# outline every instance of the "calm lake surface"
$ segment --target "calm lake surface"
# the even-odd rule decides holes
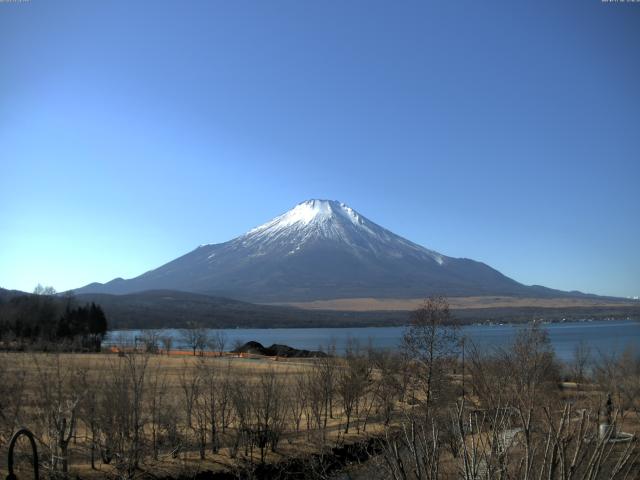
[[[357,340],[362,347],[371,344],[374,348],[390,349],[397,348],[401,342],[405,327],[366,327],[364,328],[296,328],[274,329],[223,329],[227,340],[226,349],[231,349],[236,342],[258,341],[266,346],[277,343],[300,349],[316,350],[335,344],[338,352],[342,353],[350,339]],[[630,345],[640,346],[640,321],[627,320],[625,321],[593,321],[546,324],[542,326],[548,331],[550,339],[558,357],[562,360],[571,360],[576,347],[582,340],[590,346],[593,354],[618,352]],[[462,332],[469,341],[482,348],[504,347],[508,346],[522,325],[471,325],[462,327]],[[133,342],[135,337],[144,335],[144,330],[111,331],[106,339],[107,343]],[[174,339],[174,348],[184,348],[180,330],[166,329],[161,331],[161,335],[171,335]]]

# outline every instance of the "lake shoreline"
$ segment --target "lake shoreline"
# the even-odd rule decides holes
[[[299,349],[314,350],[326,350],[333,346],[339,354],[345,351],[348,343],[357,343],[364,348],[370,346],[377,349],[397,349],[400,345],[406,326],[395,326],[389,327],[375,326],[377,327],[287,328],[270,328],[258,329],[252,328],[216,329],[207,330],[212,333],[224,334],[228,350],[236,344],[243,344],[249,341],[255,341],[264,345],[281,344]],[[541,323],[542,327],[548,331],[551,342],[559,359],[566,360],[571,358],[576,347],[583,342],[590,346],[595,354],[620,351],[630,344],[640,344],[640,321],[630,319],[626,320],[589,320],[573,322],[551,322]],[[509,344],[519,329],[529,324],[521,323],[479,324],[461,326],[460,334],[465,336],[468,341],[467,345],[473,344],[483,348],[503,347]],[[121,344],[133,345],[136,340],[140,341],[149,330],[119,330],[110,332],[104,342],[105,346]],[[175,348],[186,348],[181,339],[184,329],[159,329],[155,331],[161,336],[171,336]]]

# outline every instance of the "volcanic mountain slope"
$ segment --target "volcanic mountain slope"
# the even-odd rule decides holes
[[[541,297],[570,295],[567,293],[536,286],[529,287],[512,280],[486,264],[468,259],[449,257],[411,242],[374,223],[343,203],[325,200],[309,200],[299,204],[289,211],[239,237],[224,243],[204,245],[156,269],[129,280],[116,279],[104,284],[93,283],[77,290],[78,293],[100,293],[123,294],[148,290],[169,289],[224,296],[256,302],[282,302],[361,297],[388,298],[412,298],[435,294],[455,296],[499,295]]]

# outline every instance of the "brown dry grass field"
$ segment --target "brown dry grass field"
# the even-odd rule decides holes
[[[262,374],[269,372],[275,374],[279,385],[284,388],[283,395],[288,399],[295,394],[295,380],[313,368],[314,359],[288,359],[265,357],[227,355],[223,356],[179,354],[168,355],[133,354],[148,359],[145,382],[150,383],[161,377],[166,404],[178,407],[177,423],[186,423],[184,408],[185,386],[197,373],[199,368],[226,373],[232,382],[239,379],[247,383],[257,383]],[[92,354],[0,353],[5,378],[26,374],[23,411],[24,425],[35,432],[40,441],[47,441],[38,417],[42,415],[34,401],[36,396],[40,395],[43,379],[48,377],[55,386],[57,375],[67,384],[71,372],[84,372],[91,383],[97,384],[119,372],[118,365],[122,360],[116,353]],[[252,459],[255,464],[259,461],[258,452],[242,452],[232,459],[229,445],[231,435],[222,434],[220,451],[214,455],[207,446],[206,459],[200,459],[198,449],[193,445],[185,446],[176,457],[169,450],[161,451],[158,460],[151,459],[147,450],[143,470],[156,477],[185,475],[190,476],[202,471],[234,470]],[[286,430],[276,452],[268,451],[267,462],[275,463],[321,450],[318,428],[306,428],[307,419],[303,413],[300,430],[296,433],[293,418],[286,418]],[[90,469],[88,440],[90,436],[87,424],[80,420],[69,450],[69,470],[71,475],[77,475],[81,478],[117,477],[114,466],[105,464],[97,454],[96,470]],[[382,432],[382,423],[374,418],[369,419],[364,432],[361,419],[357,424],[352,418],[352,428],[348,434],[344,434],[344,417],[337,401],[333,407],[333,418],[327,419],[325,446],[354,443]],[[7,443],[3,441],[0,445],[0,476],[5,477],[7,469]],[[25,475],[31,472],[25,459],[17,467]],[[26,441],[21,441],[19,450],[28,451]],[[149,429],[145,426],[145,434],[150,435]],[[40,448],[41,461],[45,452]],[[192,434],[185,429],[184,435]]]
[[[232,454],[234,419],[229,422],[229,432],[220,435],[220,450],[214,454],[208,444],[205,459],[200,458],[195,429],[187,426],[185,403],[188,383],[203,372],[220,375],[219,380],[240,381],[245,385],[257,385],[265,374],[274,374],[283,399],[291,403],[298,394],[297,381],[315,369],[317,360],[307,359],[242,358],[228,355],[220,357],[213,356],[128,354],[136,362],[146,361],[145,380],[146,393],[142,402],[145,425],[142,432],[145,436],[144,456],[138,476],[146,473],[155,478],[185,476],[190,477],[201,471],[233,471],[251,462],[259,463],[258,450],[248,452],[241,447],[236,455]],[[64,392],[74,381],[74,375],[82,374],[89,385],[110,385],[116,376],[121,375],[124,357],[112,353],[89,354],[0,353],[0,362],[5,380],[24,376],[20,418],[25,426],[33,430],[41,442],[48,443],[45,423],[48,416],[37,399],[43,395],[43,385],[48,384],[54,391],[59,387],[64,398],[84,397],[88,391]],[[287,409],[281,439],[275,452],[267,451],[267,463],[275,463],[321,451],[325,447],[361,442],[372,436],[382,436],[386,429],[381,416],[373,407],[374,387],[369,387],[370,404],[364,399],[361,411],[353,417],[349,434],[344,433],[345,413],[337,394],[332,408],[333,413],[327,420],[324,439],[310,417],[307,428],[308,409],[302,414],[300,428],[296,431],[293,410]],[[163,409],[175,409],[176,413],[172,421],[181,426],[182,446],[176,455],[166,444],[160,450],[157,461],[152,458],[149,444],[151,433],[149,423],[153,416],[150,392],[155,381],[161,382],[164,398]],[[89,458],[90,432],[86,417],[79,420],[69,448],[69,475],[84,478],[124,478],[111,461],[108,465],[97,454],[95,470],[90,467]],[[575,409],[589,408],[595,411],[603,391],[596,385],[582,385],[565,381],[560,387],[560,402],[573,404]],[[393,403],[395,411],[390,428],[406,419],[414,404],[398,400]],[[639,416],[631,413],[623,417],[619,425],[623,431],[640,434]],[[456,461],[447,451],[442,453],[443,473],[437,478],[459,478],[445,474],[448,469],[454,473]],[[0,438],[0,475],[6,475],[6,436]],[[460,386],[462,378],[459,371],[447,373],[451,385]],[[257,390],[246,390],[247,400],[253,401]],[[27,462],[23,459],[19,470],[27,476]],[[5,398],[2,405],[5,416],[11,412]],[[374,369],[371,378],[374,383],[381,373]],[[100,393],[108,399],[111,392],[108,388]],[[367,479],[385,477],[371,477],[371,470],[365,470]],[[5,389],[3,395],[19,394]],[[476,399],[470,394],[467,400],[470,404]],[[371,408],[365,418],[364,408]],[[41,449],[41,456],[46,455],[46,449]]]
[[[638,302],[626,301],[622,299],[616,300],[589,298],[524,298],[501,296],[476,296],[472,297],[447,297],[451,309],[503,308],[514,307],[562,308],[583,307],[622,307],[639,304]],[[425,300],[421,298],[403,299],[351,298],[343,299],[321,300],[306,302],[297,302],[283,303],[279,305],[288,305],[304,309],[319,310],[360,311],[411,311],[417,309]]]

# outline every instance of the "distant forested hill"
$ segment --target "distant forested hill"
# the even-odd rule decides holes
[[[391,326],[407,324],[408,311],[382,311],[364,312],[317,310],[307,310],[290,307],[253,304],[226,298],[174,291],[160,290],[127,295],[83,294],[76,296],[79,302],[94,302],[101,305],[109,319],[111,328],[179,328],[194,324],[214,328],[261,328],[324,327]],[[463,323],[494,321],[499,322],[526,322],[536,319],[544,319],[548,321],[613,318],[640,318],[640,304],[626,307],[583,307],[561,308],[523,307],[452,309],[454,316]]]
[[[215,328],[268,328],[329,327],[396,326],[407,324],[408,311],[373,311],[365,312],[322,310],[307,310],[291,307],[254,304],[226,298],[169,290],[157,290],[125,295],[95,294],[81,294],[74,297],[77,304],[95,304],[100,306],[108,319],[109,329],[150,328],[181,328],[193,325]],[[477,308],[452,309],[455,318],[463,323],[488,322],[525,322],[542,319],[550,321],[615,318],[619,319],[630,318],[640,319],[640,303],[622,307],[587,307],[555,308],[533,307]],[[0,289],[0,306],[11,298],[26,293]]]
[[[81,294],[76,296],[79,302],[94,302],[101,305],[110,320],[110,325],[113,329],[124,328],[160,328],[169,327],[178,328],[193,324],[214,328],[237,328],[318,327],[338,327],[384,325],[399,325],[406,322],[408,312],[355,312],[313,311],[281,306],[271,306],[249,303],[226,298],[169,290],[157,290],[125,295],[95,294]]]

